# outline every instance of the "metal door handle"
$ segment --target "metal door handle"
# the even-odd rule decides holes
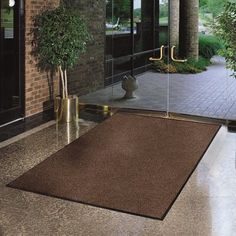
[[[159,58],[155,58],[151,57],[148,59],[151,61],[158,61],[162,60],[163,56],[164,47],[166,46],[162,45],[160,48],[160,57]]]
[[[188,61],[186,60],[188,59],[175,59],[174,57],[174,53],[176,46],[172,46],[171,49],[171,57],[172,61],[177,62],[183,63]]]

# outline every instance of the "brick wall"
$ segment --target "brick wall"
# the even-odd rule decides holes
[[[45,7],[49,8],[53,8],[58,4],[58,0],[26,0],[25,3],[25,109],[25,113],[27,117],[41,112],[45,109],[49,109],[50,105],[45,105],[50,99],[51,94],[50,93],[49,87],[55,84],[55,93],[58,89],[58,84],[56,80],[53,84],[49,79],[51,77],[46,73],[38,70],[37,63],[32,55],[31,56],[32,50],[31,42],[32,40],[32,36],[31,31],[33,27],[33,23],[32,18],[40,12]]]
[[[104,81],[104,40],[105,30],[104,26],[105,16],[105,1],[103,0],[89,1],[87,0],[73,1],[80,10],[85,19],[94,38],[94,43],[89,45],[87,53],[84,54],[79,61],[77,66],[73,71],[69,73],[70,84],[69,85],[70,93],[77,94],[83,94],[97,89],[98,88],[103,87]],[[25,92],[25,106],[26,110],[25,112],[27,117],[41,112],[50,108],[52,104],[50,101],[54,95],[58,94],[58,86],[57,75],[53,83],[51,80],[49,74],[38,70],[37,63],[31,54],[32,50],[31,44],[32,36],[30,33],[33,27],[32,18],[40,12],[44,7],[48,8],[52,8],[58,5],[59,0],[26,0],[25,3]],[[53,90],[53,94],[49,91]]]
[[[105,42],[105,0],[89,0],[74,0],[74,7],[78,8],[82,16],[85,20],[89,29],[89,31],[93,37],[93,42],[89,45],[86,54],[82,55],[77,66],[74,70],[69,73],[69,90],[70,94],[84,95],[85,94],[96,90],[100,88],[104,87],[104,64]]]

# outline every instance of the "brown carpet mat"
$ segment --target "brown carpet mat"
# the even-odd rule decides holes
[[[163,219],[202,157],[219,129],[220,125],[166,119],[122,113],[117,114],[100,124],[78,139],[53,155],[12,182],[7,186],[19,189],[87,204],[157,219]]]

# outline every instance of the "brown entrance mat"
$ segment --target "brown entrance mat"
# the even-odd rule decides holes
[[[19,189],[87,204],[162,220],[172,205],[219,129],[220,125],[166,119],[122,113],[117,114],[100,124],[78,139],[53,155],[12,182],[7,186]]]

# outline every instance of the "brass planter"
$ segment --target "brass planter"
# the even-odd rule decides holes
[[[56,97],[54,106],[55,108],[55,113],[56,121],[60,123],[68,123],[76,121],[80,120],[79,119],[79,100],[77,96],[73,95],[74,96],[69,96],[68,98],[64,98]]]

